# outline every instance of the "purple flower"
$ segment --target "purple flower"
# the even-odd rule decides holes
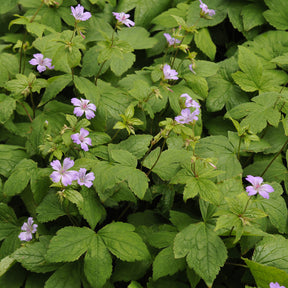
[[[58,183],[60,180],[64,186],[67,186],[72,184],[72,181],[77,180],[78,174],[78,172],[73,170],[67,171],[69,169],[74,166],[74,161],[69,158],[65,158],[63,162],[63,168],[59,160],[55,160],[50,163],[50,164],[55,171],[50,175],[51,180],[55,183]]]
[[[198,109],[200,108],[200,105],[195,101],[186,93],[183,94],[179,97],[184,97],[186,98],[185,105],[187,107],[192,107]]]
[[[272,281],[270,284],[270,288],[287,288],[284,286],[279,286],[281,285],[277,282],[273,283]]]
[[[84,185],[89,188],[93,185],[93,182],[91,181],[94,181],[95,177],[93,172],[86,174],[86,169],[84,168],[80,168],[79,173],[78,171],[78,176],[77,181],[80,186]]]
[[[205,4],[200,0],[198,1],[200,1],[200,5],[198,6],[203,10],[201,11],[204,15],[207,14],[210,16],[214,16],[215,14],[215,10],[211,9],[208,9],[208,6]]]
[[[130,16],[130,14],[126,14],[123,12],[119,13],[115,12],[112,12],[112,13],[115,17],[120,23],[124,24],[129,27],[135,25],[135,23],[129,19],[128,19]]]
[[[166,33],[162,34],[164,35],[168,43],[168,46],[172,46],[176,44],[179,44],[181,41],[170,36],[170,34]]]
[[[89,12],[84,12],[84,7],[79,4],[75,7],[75,8],[71,6],[71,11],[72,11],[71,15],[73,15],[75,19],[76,20],[80,21],[84,21],[88,20],[91,16],[91,13]]]
[[[88,145],[91,146],[91,139],[87,137],[88,138],[84,138],[89,135],[89,132],[83,128],[81,128],[80,131],[80,133],[72,134],[71,137],[74,143],[79,144],[81,144],[81,148],[85,151],[88,151]]]
[[[93,104],[87,104],[91,101],[88,100],[85,100],[81,98],[81,100],[80,100],[76,98],[72,98],[71,101],[71,102],[75,107],[73,112],[76,116],[81,117],[85,111],[85,115],[87,119],[90,119],[95,117],[95,115],[93,111],[96,111],[96,106]]]
[[[190,71],[194,74],[196,74],[196,73],[193,68],[193,65],[191,63],[189,66]]]
[[[258,177],[256,177],[249,175],[245,178],[245,179],[253,185],[251,186],[247,186],[246,188],[246,192],[248,192],[248,196],[250,196],[254,195],[258,193],[264,198],[269,199],[269,193],[274,192],[274,190],[272,186],[268,184],[262,184],[264,178],[256,176]]]
[[[49,69],[53,69],[54,67],[51,63],[52,60],[48,58],[44,58],[44,56],[40,53],[36,53],[38,54],[33,54],[34,58],[33,58],[28,62],[32,65],[37,65],[37,69],[40,73],[46,70],[46,66]]]
[[[34,222],[32,217],[29,217],[27,222],[24,222],[24,223],[21,228],[22,231],[25,231],[23,232],[21,232],[18,237],[21,241],[28,241],[32,240],[32,233],[36,233],[38,225],[32,223]]]
[[[172,69],[171,69],[170,65],[166,64],[165,64],[163,68],[164,79],[168,79],[167,80],[171,79],[176,80],[180,78],[177,77],[178,73],[176,70]]]
[[[183,124],[187,124],[193,122],[194,120],[197,121],[198,119],[197,115],[201,114],[200,113],[199,109],[194,109],[196,110],[191,113],[191,112],[189,108],[188,108],[181,110],[181,116],[176,116],[175,119],[178,123]]]

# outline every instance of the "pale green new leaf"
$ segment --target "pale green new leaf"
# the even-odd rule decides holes
[[[110,251],[113,254],[118,258],[124,261],[132,262],[136,260],[139,261],[151,258],[146,246],[141,238],[138,234],[134,232],[135,229],[133,225],[127,223],[117,222],[113,223],[109,224],[102,228],[98,233],[104,242],[106,246]]]
[[[203,222],[195,224],[191,224],[176,235],[174,243],[174,254],[176,259],[179,258],[186,257],[186,260],[190,268],[194,269],[197,274],[204,280],[207,285],[211,287],[215,279],[221,268],[224,264],[227,258],[227,250],[222,240],[214,231],[209,229]]]
[[[87,279],[91,286],[96,288],[103,287],[107,280],[111,276],[112,272],[112,258],[110,254],[102,240],[101,237],[95,235],[92,239],[91,243],[85,256],[84,261],[84,272]]]
[[[6,257],[1,259],[0,264],[0,277],[2,277],[14,264],[16,262],[14,258],[10,256],[6,256]]]
[[[78,259],[82,254],[86,252],[89,247],[92,240],[95,236],[95,232],[85,227],[79,228],[81,227],[70,227],[68,226],[58,230],[57,235],[53,237],[50,243],[47,253],[46,257],[47,261],[56,262],[72,262]]]

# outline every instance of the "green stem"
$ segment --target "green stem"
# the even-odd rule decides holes
[[[185,34],[182,39],[178,46],[178,47],[174,55],[171,65],[171,69],[172,69],[176,58],[179,50],[180,50],[179,47],[180,46],[181,46],[187,33],[187,31],[185,31]]]
[[[166,143],[167,138],[165,138],[161,147],[160,152],[156,160],[148,172],[146,173],[147,177],[149,176],[153,169],[156,165],[157,164],[162,153]]]
[[[113,141],[117,136],[120,131],[120,129],[118,129],[112,138],[110,142],[112,143]]]
[[[25,111],[31,123],[32,121],[33,123],[33,120],[31,116],[23,103],[19,102],[18,102],[23,108]]]
[[[102,63],[97,74],[95,78],[95,86],[97,86],[97,82],[101,72],[104,65],[107,61],[106,59],[103,63],[102,61]]]
[[[242,215],[245,213],[248,207],[248,205],[251,199],[251,198],[250,196],[246,204],[242,213]]]
[[[22,59],[23,55],[22,57],[23,52],[24,44],[26,40],[27,34],[27,30],[26,30],[24,35],[20,50],[19,67],[19,74],[21,73],[22,67]],[[42,0],[41,4],[36,11],[30,20],[29,23],[32,23],[42,7],[44,3]]]
[[[239,161],[240,157],[240,150],[241,146],[242,134],[239,139],[238,149],[237,154],[237,158]]]
[[[283,146],[281,148],[278,152],[269,163],[264,170],[260,176],[260,177],[264,177],[263,176],[272,164],[281,153],[284,149],[286,146],[288,142],[288,139],[287,139]]]
[[[35,105],[32,93],[30,93],[30,97],[32,105],[33,113],[33,120],[35,117]]]

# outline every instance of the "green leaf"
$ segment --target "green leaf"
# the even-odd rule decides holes
[[[280,120],[281,114],[275,106],[275,104],[279,97],[279,94],[275,92],[266,92],[268,93],[263,93],[256,97],[252,98],[253,103],[244,103],[237,106],[230,110],[226,113],[225,117],[231,117],[238,120],[245,117],[241,122],[241,127],[248,127],[249,130],[255,134],[259,133],[266,127],[268,123],[275,127],[277,127]]]
[[[9,196],[13,196],[19,194],[25,189],[28,184],[30,180],[30,179],[35,172],[37,168],[37,163],[30,159],[23,159],[15,168],[10,176],[6,182],[5,182],[3,191],[5,195]]]
[[[135,229],[133,225],[119,222],[115,222],[107,225],[98,232],[98,234],[103,240],[106,246],[110,251],[113,254],[118,258],[124,261],[132,262],[136,260],[144,260],[149,258],[150,256],[146,246],[140,236],[134,232]]]
[[[6,82],[12,78],[12,76],[16,75],[18,72],[18,68],[17,68],[19,65],[17,56],[12,54],[6,53],[2,53],[1,51],[0,56],[0,64],[1,62],[0,71],[0,87],[4,87]]]
[[[0,123],[3,124],[8,120],[13,113],[13,112],[16,108],[16,102],[13,98],[3,94],[0,94]]]
[[[188,215],[188,214],[177,211],[170,210],[170,217],[169,219],[174,226],[176,226],[179,231],[183,230],[184,228],[193,223],[195,223],[195,220]]]
[[[13,209],[6,204],[4,203],[0,203],[0,221],[4,223],[8,223],[6,222],[16,225],[17,223],[17,218],[15,213]]]
[[[92,229],[94,230],[98,222],[105,218],[106,214],[105,208],[102,205],[94,191],[82,186],[81,193],[83,197],[83,209],[80,210],[80,212],[87,221]]]
[[[235,81],[243,90],[247,92],[251,92],[261,90],[263,79],[263,66],[259,58],[249,49],[242,46],[239,46],[238,64],[243,72],[238,71],[232,75],[232,76]]]
[[[15,145],[1,144],[0,145],[0,163],[1,161],[0,170],[0,174],[7,178],[8,178],[10,174],[13,170],[16,165],[24,159],[28,157],[23,147]]]
[[[209,158],[217,158],[218,162],[217,163],[217,169],[227,172],[217,176],[217,181],[221,181],[241,175],[242,171],[242,168],[235,154],[234,148],[229,141],[226,136],[211,136],[204,138],[200,139],[196,146],[196,154],[198,157]]]
[[[48,85],[46,89],[39,105],[40,106],[44,104],[50,100],[56,97],[72,80],[72,79],[71,75],[67,74],[63,74],[65,75],[56,76],[52,77],[47,80],[48,81]]]
[[[56,271],[46,282],[44,288],[53,288],[57,287],[62,288],[79,288],[81,287],[80,274],[79,267],[78,263],[68,263],[66,264],[65,264]]]
[[[137,5],[135,11],[135,22],[136,26],[138,26],[149,27],[151,24],[151,20],[169,7],[170,1],[168,0],[159,1],[155,0],[138,0]]]
[[[278,0],[280,1],[274,0],[265,0],[265,4],[269,7],[269,10],[266,10],[263,14],[266,20],[273,26],[277,29],[282,30],[287,30],[288,28],[288,17],[286,12],[285,14],[285,10],[287,2],[284,0]]]
[[[194,155],[190,152],[182,150],[167,150],[162,153],[158,161],[157,160],[158,156],[160,151],[157,148],[151,152],[143,162],[143,166],[144,166],[150,169],[153,168],[152,170],[155,173],[161,178],[166,181],[169,181],[177,172],[181,168],[180,163],[193,156]],[[156,161],[157,161],[157,164],[153,167],[153,166]]]
[[[117,144],[109,144],[109,147],[110,151],[115,149],[116,150],[120,149],[129,151],[132,154],[138,159],[142,158],[148,150],[148,146],[149,146],[152,139],[152,135],[133,135],[124,140]]]
[[[15,225],[11,223],[4,223],[0,222],[0,241],[4,240],[6,238],[12,233],[17,231],[18,233],[20,228]]]
[[[208,228],[204,223],[199,223],[195,224],[191,224],[176,235],[174,243],[174,249],[175,259],[185,257],[190,268],[194,269],[197,274],[203,279],[208,286],[212,286],[213,283],[222,266],[223,266],[227,258],[227,251],[225,246],[223,242],[220,237],[218,237],[216,233]]]
[[[130,52],[126,53],[122,53],[119,49],[119,51],[115,52],[111,58],[110,66],[111,70],[115,73],[116,76],[120,76],[130,68],[131,68],[136,59],[135,55],[134,54]]]
[[[243,19],[244,30],[247,31],[248,31],[257,26],[259,26],[265,23],[266,22],[264,16],[263,18],[263,13],[266,9],[267,7],[263,4],[265,3],[258,2],[260,3],[252,3],[244,6],[241,12]]]
[[[206,103],[208,110],[212,112],[219,111],[225,106],[226,110],[229,110],[234,107],[242,103],[248,102],[248,98],[246,94],[235,84],[231,75],[239,69],[239,68],[234,56],[233,58],[229,58],[219,63],[219,69],[217,74],[207,79],[209,87],[209,93],[207,98]]]
[[[273,189],[274,187],[274,191],[271,195],[270,193],[269,201],[262,197],[257,199],[256,205],[265,212],[268,216],[272,224],[278,229],[280,233],[285,233],[287,230],[286,224],[287,222],[287,207],[284,198],[280,196],[283,192],[282,188],[280,184],[274,182],[272,185]]]
[[[281,286],[285,285],[285,287],[288,286],[288,273],[280,269],[274,267],[263,265],[245,258],[244,259],[250,270],[257,284],[257,287],[268,287],[268,286],[271,282],[276,283],[276,282],[280,284]]]
[[[206,28],[201,28],[195,35],[195,43],[197,47],[209,57],[211,61],[213,61],[215,57],[216,53],[216,46],[213,42],[210,35],[209,30]]]
[[[59,266],[59,264],[56,264],[50,263],[46,261],[45,257],[51,237],[47,236],[41,236],[39,240],[41,240],[39,242],[35,242],[26,246],[16,250],[13,254],[14,259],[21,263],[22,266],[26,269],[33,272],[40,273],[44,273],[56,270]]]
[[[91,286],[96,288],[99,287],[103,287],[107,280],[111,276],[112,272],[112,259],[110,254],[102,240],[100,236],[93,237],[90,245],[84,259],[84,272],[87,279]]]
[[[288,264],[287,266],[288,260],[287,256],[288,254],[288,240],[283,237],[284,236],[278,235],[274,235],[272,236],[268,236],[263,238],[263,240],[258,243],[255,248],[253,255],[252,260],[260,264],[271,266],[281,269],[288,273]]]
[[[93,237],[95,236],[95,232],[85,227],[82,228],[78,227],[65,227],[57,231],[57,235],[53,237],[50,243],[49,248],[47,252],[46,259],[51,262],[72,262],[78,259],[89,247]]]
[[[16,8],[17,2],[17,0],[8,0],[4,2],[3,2],[0,9],[0,14],[4,14],[15,8]]]
[[[204,99],[208,96],[208,84],[205,78],[200,76],[195,75],[192,73],[188,73],[190,74],[184,74],[183,77],[187,82],[188,86],[192,89],[192,91]]]
[[[123,29],[118,32],[119,38],[121,41],[125,41],[129,43],[133,48],[134,49],[145,49],[152,48],[157,42],[158,41],[154,38],[149,38],[149,33],[145,28],[141,27],[131,27],[128,29]]]
[[[38,221],[43,223],[54,220],[62,216],[66,215],[67,211],[70,213],[76,212],[74,207],[71,203],[64,199],[64,200],[61,204],[60,200],[55,192],[54,191],[52,192],[47,194],[47,195],[40,204],[37,208],[36,211],[38,215],[37,217]]]
[[[112,159],[117,162],[125,166],[129,166],[134,167],[136,168],[137,164],[137,160],[135,156],[131,153],[125,150],[121,150],[115,149],[109,151],[109,144],[108,146],[108,150],[110,153]]]
[[[6,256],[5,258],[1,259],[0,264],[0,278],[14,265],[15,261],[15,259],[14,258],[10,256]]]
[[[174,247],[170,246],[160,251],[155,258],[153,264],[153,280],[155,281],[160,278],[168,275],[172,275],[179,271],[184,270],[186,265],[185,260],[183,259],[175,259],[174,257],[173,248]]]

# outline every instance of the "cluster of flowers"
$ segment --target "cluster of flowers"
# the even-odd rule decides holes
[[[48,67],[49,70],[54,69],[54,66],[52,66],[52,59],[48,58],[44,58],[44,55],[40,53],[35,53],[37,54],[33,54],[34,59],[33,57],[29,62],[30,64],[36,66],[39,73],[40,73],[44,72]],[[76,22],[85,21],[91,18],[91,13],[89,12],[84,12],[84,7],[79,4],[75,7],[75,8],[71,6],[71,15],[75,18]],[[129,27],[135,25],[135,23],[129,19],[127,19],[131,16],[122,12],[120,13],[112,12],[115,17],[119,23],[121,23]]]
[[[195,120],[196,121],[198,120],[198,116],[196,116],[200,114],[200,105],[195,101],[186,93],[179,96],[186,98],[185,103],[186,108],[181,110],[181,115],[175,117],[175,121],[181,124],[187,124],[191,123]],[[194,110],[195,111],[191,112],[190,107],[194,108]]]
[[[202,9],[201,13],[205,15],[208,14],[210,16],[214,16],[215,14],[215,10],[211,9],[208,9],[208,6],[200,0],[198,1],[200,1],[200,5],[198,6]]]

